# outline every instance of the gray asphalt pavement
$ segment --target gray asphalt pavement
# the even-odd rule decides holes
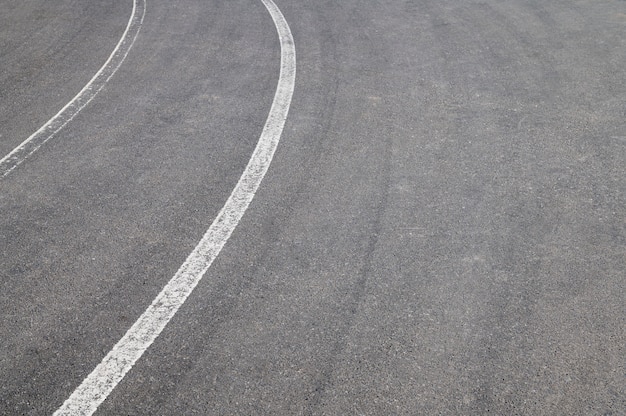
[[[626,415],[626,0],[367,0],[322,1],[276,0],[294,35],[297,55],[296,87],[279,148],[254,200],[220,255],[175,317],[98,410],[96,415],[541,415]],[[0,415],[51,415],[114,346],[174,274],[214,220],[245,168],[266,120],[278,81],[280,48],[273,21],[260,0],[149,0],[140,34],[123,65],[94,100],[58,134],[0,182]],[[101,67],[121,37],[131,12],[132,0],[0,0],[0,158],[12,150],[64,106]]]

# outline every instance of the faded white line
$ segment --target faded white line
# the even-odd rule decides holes
[[[0,178],[5,177],[55,135],[77,115],[102,89],[117,71],[122,64],[136,40],[145,16],[146,6],[145,0],[134,0],[131,14],[125,30],[113,51],[107,60],[99,70],[74,98],[68,103],[54,116],[33,134],[0,160]]]
[[[91,415],[106,398],[153,342],[189,296],[217,256],[234,230],[253,198],[270,164],[280,139],[288,113],[295,84],[296,65],[294,41],[289,27],[284,17],[272,0],[262,0],[273,20],[279,35],[281,51],[281,63],[278,85],[269,114],[257,145],[241,177],[224,206],[199,243],[173,277],[147,309],[93,371],[54,414],[58,416],[63,415]]]

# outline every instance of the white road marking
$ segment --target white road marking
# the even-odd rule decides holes
[[[153,342],[192,292],[221,250],[247,209],[268,169],[280,139],[288,113],[295,85],[296,62],[294,41],[289,27],[284,17],[272,0],[262,0],[273,20],[279,35],[281,51],[281,61],[279,81],[271,108],[260,138],[248,164],[226,203],[199,243],[179,269],[147,309],[93,371],[54,414],[55,416],[66,415],[91,415],[106,398]]]
[[[0,178],[5,177],[63,128],[97,95],[118,70],[128,54],[136,39],[144,19],[146,8],[145,0],[133,0],[133,8],[126,28],[113,51],[105,63],[79,93],[54,116],[23,142],[0,160]]]

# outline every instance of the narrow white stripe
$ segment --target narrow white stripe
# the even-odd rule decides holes
[[[289,108],[295,84],[296,63],[294,41],[289,27],[284,17],[272,0],[262,0],[273,20],[278,32],[281,50],[281,63],[279,81],[270,112],[257,145],[239,181],[222,209],[199,243],[173,277],[147,309],[93,371],[53,415],[91,415],[106,398],[157,337],[191,293],[219,253],[242,217],[253,198],[270,164],[280,139]]]
[[[105,63],[77,95],[46,123],[18,146],[0,160],[0,178],[5,177],[63,128],[68,123],[96,96],[119,69],[133,45],[136,39],[144,19],[146,7],[145,0],[133,0],[133,8],[125,30],[113,51]]]

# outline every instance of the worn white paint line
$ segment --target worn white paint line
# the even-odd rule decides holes
[[[77,115],[84,107],[88,105],[114,75],[125,60],[137,37],[144,19],[146,8],[145,0],[133,0],[132,11],[126,28],[116,46],[104,64],[79,93],[54,116],[23,142],[0,160],[0,178],[5,177],[55,135]]]
[[[278,85],[269,114],[256,147],[247,166],[227,201],[199,243],[179,269],[147,309],[93,371],[53,415],[91,415],[106,398],[158,336],[188,297],[216,258],[247,209],[268,169],[280,139],[288,113],[295,84],[296,65],[294,41],[289,27],[284,17],[272,0],[262,0],[273,20],[278,32],[281,50],[281,63]]]

